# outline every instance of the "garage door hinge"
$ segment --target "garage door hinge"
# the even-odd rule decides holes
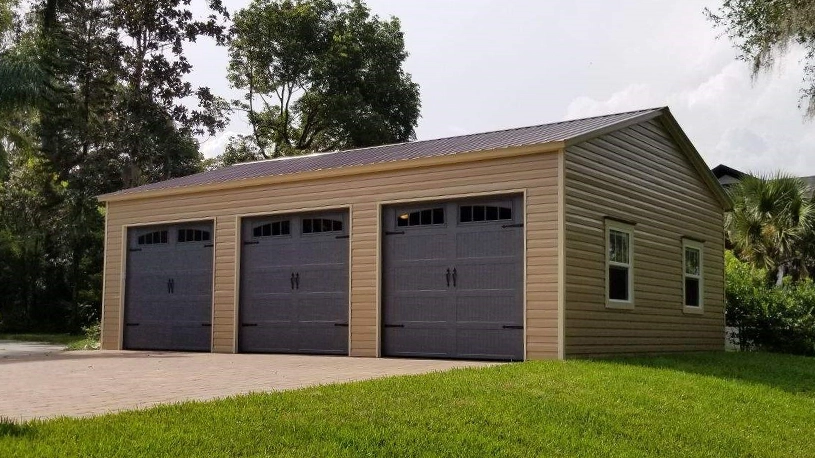
[[[385,235],[402,235],[406,233],[403,231],[385,231]]]
[[[339,327],[347,327],[350,325],[347,323],[334,323],[334,326]]]
[[[130,247],[129,252],[139,252],[143,250],[140,248],[131,248]]]
[[[503,328],[506,329],[522,329],[525,328],[521,325],[503,325]]]
[[[337,239],[347,239],[351,237],[348,235],[341,235],[334,237]]]
[[[210,323],[202,323],[201,325],[204,327],[210,327],[213,325]]]
[[[206,244],[202,246],[206,248],[209,247],[214,247],[214,244]]]
[[[139,326],[140,323],[126,323],[126,326]]]
[[[403,324],[385,324],[384,327],[389,328],[403,328],[406,326]]]
[[[256,327],[259,325],[256,323],[242,323],[241,326],[244,327]]]
[[[246,241],[242,243],[245,245],[259,244],[259,241]]]
[[[500,226],[503,228],[509,228],[524,227],[524,224],[522,223],[519,223],[515,224],[507,224]]]

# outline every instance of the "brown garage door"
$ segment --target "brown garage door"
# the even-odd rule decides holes
[[[243,352],[348,354],[348,249],[347,212],[324,212],[245,219],[242,225],[239,350]]]
[[[383,308],[383,354],[393,356],[512,360],[523,360],[523,209],[521,195],[482,199],[386,207],[383,216],[384,295]]]

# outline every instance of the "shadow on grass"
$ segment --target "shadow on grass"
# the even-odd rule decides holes
[[[788,392],[815,398],[815,358],[780,354],[757,352],[712,352],[650,357],[630,357],[610,359],[605,362],[618,364],[633,365],[657,369],[672,370],[732,380],[739,380],[768,386]]]
[[[31,434],[34,432],[34,428],[28,424],[18,423],[13,420],[6,417],[0,417],[0,438],[7,437],[18,437]]]

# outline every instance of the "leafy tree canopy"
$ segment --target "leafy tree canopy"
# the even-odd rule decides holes
[[[807,50],[804,77],[805,86],[802,90],[801,103],[805,105],[808,117],[815,116],[815,3],[811,0],[726,0],[717,11],[706,10],[706,14],[716,27],[723,29],[734,45],[741,53],[739,58],[751,64],[754,77],[762,71],[771,69],[777,56],[784,54],[791,43],[798,43]]]
[[[401,67],[407,55],[398,19],[382,20],[372,15],[366,5],[358,0],[345,4],[336,4],[329,0],[256,0],[235,15],[230,48],[229,80],[233,86],[246,91],[244,100],[234,102],[237,108],[245,111],[252,128],[252,134],[235,138],[227,150],[225,162],[268,158],[309,152],[407,141],[413,138],[420,110],[419,87]]]

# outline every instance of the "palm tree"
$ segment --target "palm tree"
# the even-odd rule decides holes
[[[809,242],[815,229],[815,206],[805,183],[798,178],[778,173],[773,176],[754,177],[746,176],[729,190],[734,206],[733,211],[728,214],[726,221],[727,234],[737,253],[745,260],[762,267],[775,274],[775,283],[780,285],[785,274],[792,273],[802,276],[808,276],[806,265],[812,254],[805,252],[813,247]]]

